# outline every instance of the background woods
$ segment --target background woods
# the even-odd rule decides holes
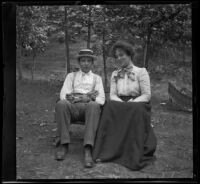
[[[155,71],[164,73],[172,71],[172,64],[175,68],[181,64],[191,64],[191,7],[187,4],[171,4],[167,5],[93,5],[71,6],[17,6],[17,30],[18,76],[21,80],[24,68],[30,69],[33,79],[35,70],[40,70],[48,58],[44,57],[51,45],[55,45],[60,43],[59,48],[62,45],[64,57],[62,62],[55,61],[56,66],[65,71],[65,75],[78,66],[73,55],[82,47],[92,48],[97,56],[99,56],[97,71],[104,79],[104,83],[107,88],[107,80],[110,76],[110,70],[115,67],[114,63],[110,57],[109,52],[110,47],[116,40],[123,39],[127,40],[133,44],[136,52],[135,64],[141,67],[146,67],[150,73]],[[75,44],[78,48],[73,48]],[[79,41],[83,43],[78,45]],[[64,63],[65,69],[63,67]]]

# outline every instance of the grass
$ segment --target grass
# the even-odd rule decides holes
[[[192,146],[192,114],[187,114],[180,112],[171,112],[161,107],[159,104],[162,98],[153,103],[152,114],[152,122],[158,142],[156,153],[157,160],[152,164],[140,171],[131,171],[124,167],[113,163],[106,163],[98,164],[93,168],[88,170],[83,167],[83,153],[82,142],[84,126],[80,125],[72,125],[71,130],[72,142],[70,145],[70,151],[65,161],[59,162],[54,160],[54,155],[55,147],[53,146],[55,135],[56,125],[54,121],[55,94],[57,91],[49,86],[48,82],[43,81],[39,81],[30,82],[29,80],[25,80],[17,83],[17,178],[30,179],[69,179],[114,178],[184,178],[191,178],[193,169]],[[153,95],[160,99],[159,93],[153,93]]]

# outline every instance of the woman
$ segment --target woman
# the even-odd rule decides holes
[[[134,52],[130,43],[119,41],[112,47],[112,53],[116,60],[116,64],[118,65],[118,69],[112,73],[111,77],[110,92],[110,100],[105,104],[99,126],[93,151],[93,159],[97,162],[114,162],[125,166],[133,170],[139,170],[154,160],[154,153],[156,149],[157,141],[151,125],[150,115],[151,111],[150,98],[151,98],[150,81],[148,73],[146,69],[137,67],[133,64],[133,60]]]

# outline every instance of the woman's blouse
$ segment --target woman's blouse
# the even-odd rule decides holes
[[[129,102],[149,102],[151,97],[150,80],[149,74],[145,68],[141,68],[137,67],[133,64],[131,67],[124,72],[122,69],[114,71],[111,76],[110,93],[110,99],[116,101],[123,101],[118,97],[121,96],[130,96],[137,97],[134,99],[130,99]]]

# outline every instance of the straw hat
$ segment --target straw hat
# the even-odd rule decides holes
[[[83,49],[81,51],[80,49],[78,56],[77,57],[78,61],[81,57],[89,57],[93,59],[94,60],[96,60],[97,59],[92,50],[88,49]]]

